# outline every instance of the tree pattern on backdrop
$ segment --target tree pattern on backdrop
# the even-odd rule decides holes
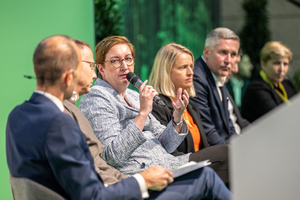
[[[148,79],[157,51],[165,44],[171,42],[178,43],[185,46],[191,50],[197,59],[202,53],[206,35],[212,29],[218,26],[219,12],[218,5],[218,1],[214,0],[195,1],[167,0],[124,0],[120,2],[120,11],[121,15],[124,19],[124,26],[122,35],[126,36],[134,45],[136,50],[136,58],[135,73],[139,75],[142,80]]]
[[[120,0],[109,0],[111,1],[103,0],[95,0],[95,36],[96,36],[95,40],[96,44],[106,37],[116,35],[120,35],[123,31],[123,19],[120,14],[120,8],[119,6]]]
[[[260,69],[260,51],[266,42],[270,41],[271,35],[268,25],[269,20],[268,19],[267,5],[268,1],[266,0],[244,0],[242,6],[245,11],[245,23],[240,34],[241,44],[245,54],[246,52],[250,56],[254,69],[252,72],[252,78],[254,78],[258,73]]]

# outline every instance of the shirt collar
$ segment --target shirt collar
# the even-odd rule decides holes
[[[74,90],[72,96],[70,99],[75,102],[76,102],[76,101],[78,97],[76,92]]]
[[[238,86],[239,87],[243,87],[244,83],[245,82],[241,79],[242,80],[239,80],[233,76],[230,78],[231,83],[234,85]]]
[[[224,86],[224,85],[226,81],[226,76],[216,76],[211,70],[211,73],[213,77],[217,87],[221,87]],[[204,55],[201,56],[205,63],[206,63],[206,61],[203,56]]]
[[[64,111],[64,107],[62,102],[56,97],[49,93],[43,91],[37,90],[35,90],[35,94],[36,93],[43,95],[53,102],[62,112]]]

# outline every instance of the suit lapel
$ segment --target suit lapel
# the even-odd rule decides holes
[[[217,88],[215,81],[211,73],[212,73],[202,58],[201,57],[201,61],[205,74],[206,72],[206,76],[207,80],[210,84],[209,84],[214,95],[215,100],[217,103],[218,108],[226,128],[228,128],[227,129],[229,133],[228,120],[228,116],[226,115],[227,103],[226,89],[224,87],[226,87],[225,85],[223,86],[222,91],[222,93],[223,101],[221,101]]]

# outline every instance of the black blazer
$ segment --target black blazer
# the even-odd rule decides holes
[[[251,82],[249,86],[247,88],[244,96],[242,102],[242,106],[241,110],[242,112],[242,116],[248,120],[248,121],[252,122],[265,114],[279,105],[283,103],[283,101],[273,88],[262,79],[259,75],[255,80]],[[287,93],[287,95],[289,99],[297,93],[297,92],[294,86],[290,80],[283,80],[282,83]]]
[[[166,106],[164,107],[158,105],[154,103],[152,113],[156,118],[162,124],[166,126],[171,120],[173,117],[173,113],[174,109],[172,105],[172,102],[170,98],[162,94],[159,94],[159,97],[165,102]],[[204,130],[202,125],[202,121],[197,107],[194,103],[190,101],[187,107],[188,112],[189,112],[198,128],[200,132],[201,140],[200,149],[210,146],[208,142],[207,137]],[[172,154],[176,156],[184,153],[185,154],[190,152],[194,153],[195,152],[193,140],[191,133],[189,132],[183,141],[178,147],[176,152],[172,153]]]

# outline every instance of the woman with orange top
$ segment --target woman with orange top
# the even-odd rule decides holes
[[[167,125],[172,118],[174,109],[172,103],[176,101],[177,92],[179,88],[188,92],[189,96],[195,96],[195,92],[193,84],[193,78],[194,58],[192,52],[184,46],[173,43],[168,43],[161,48],[158,53],[157,53],[149,80],[149,84],[158,92],[160,97],[165,103],[165,107],[163,107],[154,103],[152,113],[163,125]],[[184,140],[172,154],[176,156],[191,153],[190,157],[190,161],[194,161],[199,162],[208,159],[212,162],[211,166],[226,184],[228,181],[228,145],[220,145],[210,146],[210,145],[203,128],[201,118],[198,110],[196,106],[193,102],[189,101],[187,107],[184,112],[184,118],[187,123],[189,129],[189,133]]]

